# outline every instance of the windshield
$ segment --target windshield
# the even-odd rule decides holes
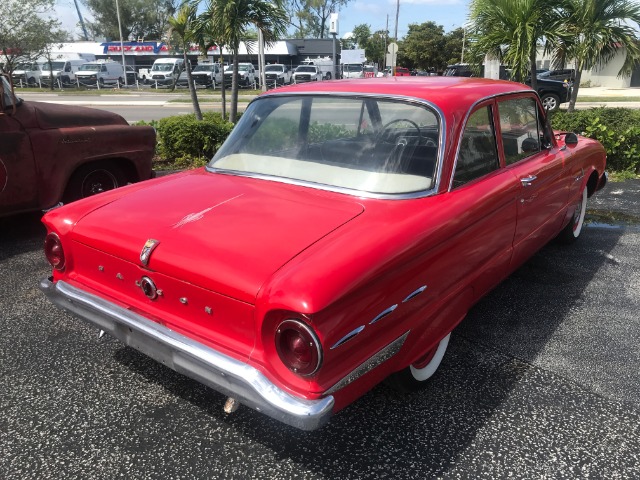
[[[375,71],[375,67],[371,66],[365,66],[364,69],[364,71],[369,72],[373,72]]]
[[[53,70],[54,71],[61,70],[64,68],[65,62],[50,62],[52,63],[46,62],[48,63],[43,64],[42,70],[45,71]]]
[[[283,66],[279,65],[268,65],[265,67],[265,71],[268,72],[280,72],[284,71],[284,70]]]
[[[250,66],[248,65],[239,65],[238,70],[241,71],[248,71],[250,68]]]
[[[314,184],[320,186],[379,194],[405,194],[432,189],[437,159],[439,136],[439,122],[436,113],[427,107],[401,101],[381,98],[334,97],[323,95],[267,96],[251,103],[231,134],[209,164],[209,168],[244,175],[261,176]]]
[[[15,70],[28,71],[38,70],[39,68],[38,64],[36,63],[20,63],[16,66]]]
[[[348,64],[344,66],[344,70],[347,72],[359,72],[363,70],[363,68],[361,65],[355,64]]]
[[[170,63],[155,63],[152,67],[152,71],[159,71],[164,72],[173,70],[174,64]]]
[[[79,71],[100,71],[102,65],[98,64],[84,64],[79,67]]]
[[[214,70],[214,65],[210,64],[199,64],[194,68],[193,72],[196,72],[205,71],[209,72]]]
[[[296,72],[309,72],[314,73],[316,72],[316,68],[313,66],[298,66],[296,70]]]

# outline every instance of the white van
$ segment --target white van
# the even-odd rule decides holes
[[[179,78],[180,74],[184,68],[184,60],[181,58],[162,58],[155,61],[150,71],[150,78],[148,78],[148,82],[152,84],[163,85],[171,85]]]
[[[41,67],[42,71],[41,76],[41,82],[44,84],[51,85],[51,72],[53,72],[53,82],[60,86],[72,84],[75,84],[76,79],[75,75],[79,68],[87,62],[87,60],[79,59],[75,59],[71,60],[67,59],[56,59],[51,62],[44,62]]]
[[[12,72],[12,80],[15,86],[37,86],[39,83],[41,75],[41,65],[37,62],[20,62]]]
[[[124,83],[124,70],[122,64],[114,61],[95,61],[83,64],[76,73],[76,79],[79,84],[89,86],[96,86],[101,87],[105,85],[115,85]]]

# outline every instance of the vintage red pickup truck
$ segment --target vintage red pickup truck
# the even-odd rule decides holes
[[[125,119],[114,113],[89,108],[37,102],[28,102],[16,97],[6,76],[0,76],[0,217],[23,212],[48,209],[59,204],[68,202],[127,184],[150,178],[152,172],[151,163],[155,148],[155,130],[150,126],[130,126]]]

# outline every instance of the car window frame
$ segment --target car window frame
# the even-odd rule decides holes
[[[480,100],[472,105],[467,114],[456,137],[456,143],[455,156],[449,180],[448,192],[463,188],[503,171],[505,166],[501,139],[498,133],[499,129],[496,122],[499,120],[496,115],[496,100],[494,96]],[[495,143],[498,162],[498,168],[479,177],[473,179],[461,185],[455,186],[453,183],[458,165],[458,161],[464,133],[466,130],[467,124],[471,116],[483,108],[489,108],[491,113],[490,118],[493,128],[493,134]]]
[[[548,115],[541,103],[540,96],[535,92],[519,92],[515,94],[505,95],[496,98],[496,105],[494,113],[497,128],[496,133],[499,144],[499,150],[501,157],[501,164],[507,169],[523,163],[523,162],[536,157],[549,151],[557,146],[554,134],[550,124]],[[509,164],[506,163],[506,156],[504,148],[502,130],[499,113],[499,107],[498,103],[502,101],[521,99],[521,98],[532,99],[536,105],[536,109],[538,122],[541,126],[545,138],[540,146],[540,150],[528,156],[524,157],[513,163]]]
[[[331,92],[301,92],[296,94],[275,92],[261,95],[253,100],[249,104],[274,96],[286,96],[305,97],[323,96],[367,99],[376,100],[387,100],[398,101],[416,105],[432,111],[438,123],[438,148],[432,186],[428,189],[415,192],[386,194],[387,193],[377,193],[319,184],[282,177],[275,180],[279,183],[297,185],[345,194],[351,196],[389,200],[403,200],[421,198],[437,195],[441,189],[443,177],[447,136],[447,121],[444,113],[439,106],[432,102],[422,98],[395,94],[387,95],[369,93],[337,92]],[[258,178],[275,181],[271,176],[258,174],[242,174],[215,168],[209,164],[204,169],[210,173],[214,173],[245,176],[251,178]]]

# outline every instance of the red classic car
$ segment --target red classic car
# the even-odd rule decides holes
[[[155,149],[155,130],[150,126],[130,126],[120,115],[96,109],[47,103],[23,101],[15,96],[6,76],[0,76],[0,217],[17,213],[51,208],[60,202],[65,203],[126,184],[150,178],[152,172],[151,162]]]
[[[256,98],[207,167],[107,192],[49,212],[43,220],[48,230],[45,251],[54,275],[41,281],[40,288],[56,304],[164,364],[228,396],[227,411],[241,403],[300,429],[317,429],[334,414],[384,379],[403,390],[422,388],[441,362],[450,334],[474,303],[555,236],[569,243],[581,234],[587,198],[605,185],[605,152],[599,143],[576,135],[551,131],[538,95],[522,84],[460,77],[387,77],[284,87]]]

